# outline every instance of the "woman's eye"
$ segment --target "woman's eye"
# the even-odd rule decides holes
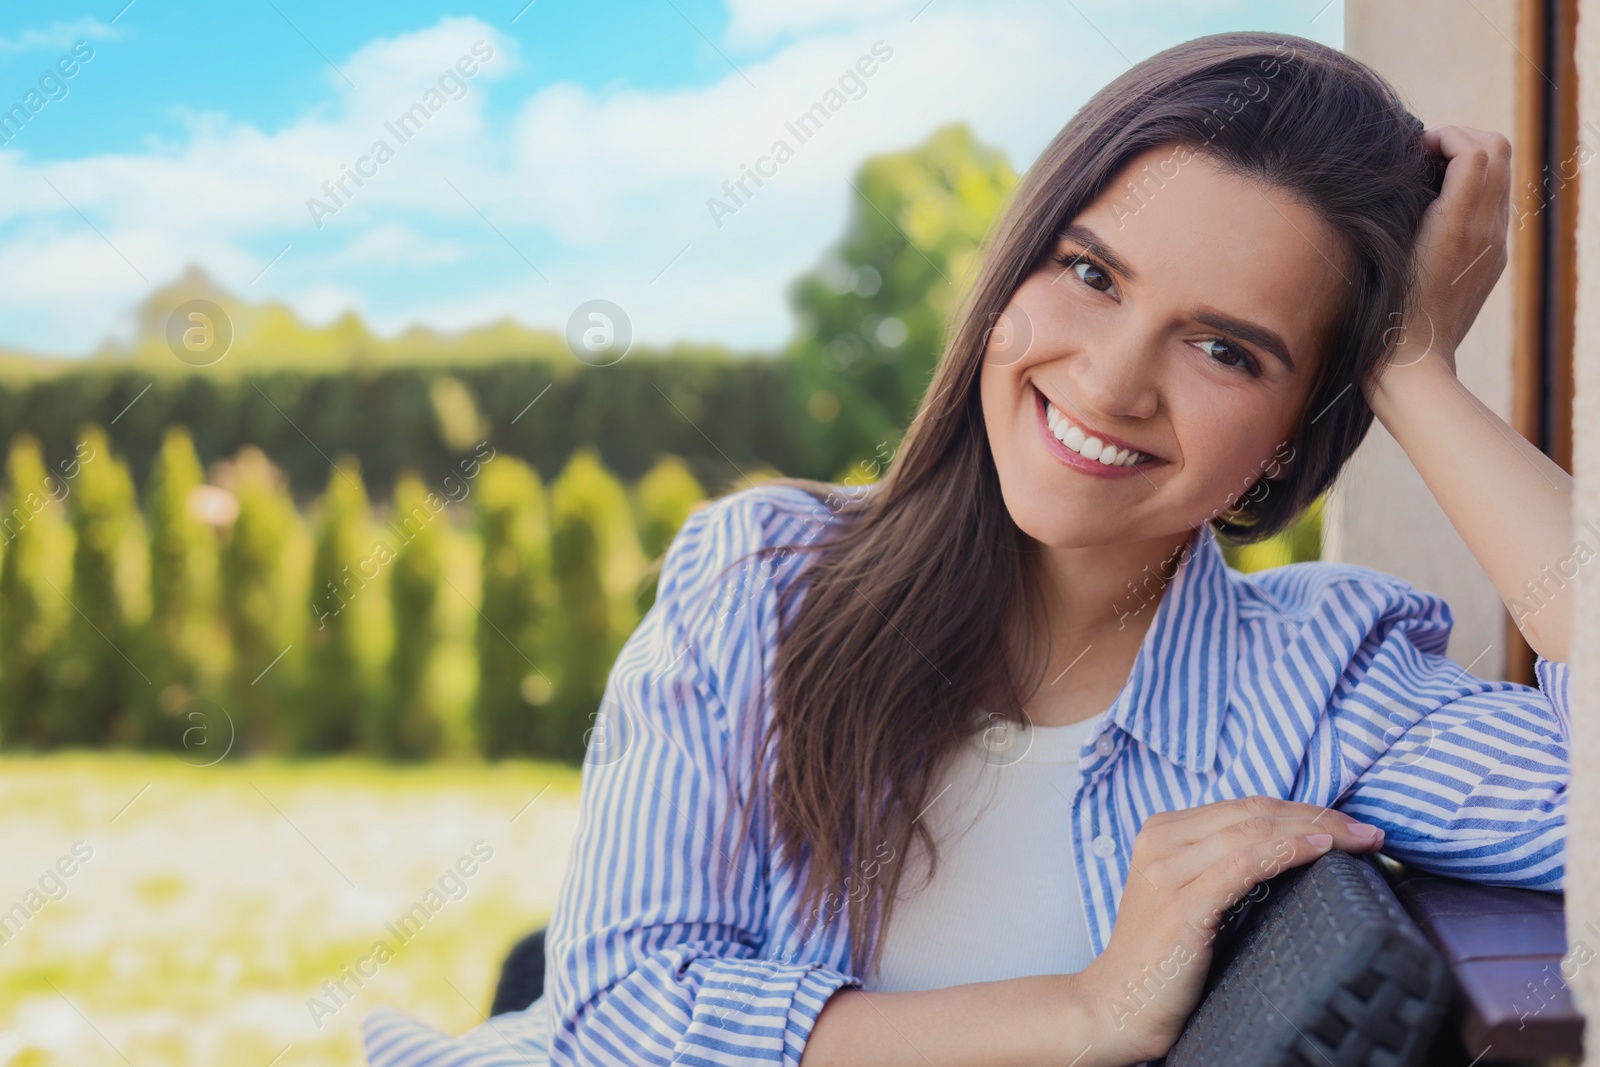
[[[1092,288],[1101,291],[1108,291],[1112,286],[1111,278],[1095,265],[1087,261],[1080,260],[1073,266],[1080,279]]]
[[[1216,361],[1230,367],[1241,366],[1254,374],[1254,361],[1245,351],[1233,343],[1221,338],[1212,338],[1204,341],[1199,344],[1219,346],[1208,353]]]
[[[1083,283],[1099,292],[1108,292],[1112,287],[1112,279],[1108,272],[1093,261],[1078,255],[1058,254],[1055,261],[1064,268],[1073,271]]]
[[[1110,293],[1110,275],[1100,269],[1098,265],[1081,257],[1072,261],[1072,272],[1078,275],[1078,280],[1093,290],[1097,290],[1101,293]]]

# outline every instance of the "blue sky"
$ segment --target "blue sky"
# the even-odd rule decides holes
[[[1087,97],[1131,63],[1180,40],[1233,28],[1273,29],[1340,45],[1343,0],[1122,0],[1118,5],[994,0],[643,0],[586,4],[571,0],[443,5],[415,0],[353,5],[276,0],[10,5],[0,12],[0,111],[31,98],[38,109],[0,148],[0,346],[71,355],[131,332],[138,302],[193,262],[246,298],[284,300],[310,321],[324,322],[353,307],[385,334],[416,321],[453,330],[506,317],[559,330],[578,303],[604,297],[627,309],[639,340],[720,342],[739,348],[775,348],[793,329],[783,289],[837,238],[848,217],[850,176],[865,156],[914,144],[944,122],[963,119],[1022,171]],[[705,203],[876,44],[891,55],[829,124],[731,217],[714,220]],[[386,128],[411,107],[437,106],[404,143]],[[322,188],[358,165],[369,178],[334,197]]]

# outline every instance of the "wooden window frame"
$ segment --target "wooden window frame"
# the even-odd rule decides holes
[[[1517,122],[1512,199],[1515,340],[1513,358],[1512,426],[1571,474],[1573,446],[1574,343],[1577,282],[1576,229],[1579,173],[1578,82],[1575,49],[1578,0],[1520,0]],[[1505,623],[1508,637],[1507,678],[1534,685],[1534,654],[1507,612]]]

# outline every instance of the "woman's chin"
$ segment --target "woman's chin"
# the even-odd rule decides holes
[[[1020,530],[1032,540],[1048,547],[1059,549],[1086,549],[1126,543],[1131,532],[1118,524],[1116,528],[1093,518],[1088,508],[1057,498],[1042,505],[1036,497],[1030,501],[1014,503],[1008,499],[1007,504],[1011,517]]]

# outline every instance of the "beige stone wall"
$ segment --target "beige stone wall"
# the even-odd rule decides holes
[[[1579,573],[1572,662],[1574,700],[1573,761],[1575,771],[1569,807],[1568,908],[1569,945],[1576,947],[1582,935],[1591,949],[1600,952],[1592,937],[1580,933],[1600,924],[1600,841],[1593,829],[1600,824],[1600,660],[1600,593],[1593,574]],[[1576,368],[1574,471],[1576,480],[1575,523],[1600,522],[1600,165],[1591,160],[1581,173],[1578,220],[1578,309],[1575,340]],[[1581,0],[1576,54],[1580,77],[1579,128],[1600,128],[1600,0]],[[1590,962],[1579,970],[1572,984],[1589,1020],[1589,1049],[1599,1048],[1600,963]],[[1600,1063],[1600,1054],[1590,1052],[1585,1062]]]
[[[1326,516],[1324,558],[1366,565],[1399,576],[1448,600],[1456,618],[1449,654],[1480,677],[1503,678],[1506,661],[1506,608],[1394,439],[1377,423],[1333,490]],[[1345,50],[1389,79],[1424,124],[1454,123],[1502,132],[1515,142],[1517,6],[1515,0],[1345,0]],[[1460,378],[1490,407],[1508,420],[1512,406],[1513,282],[1508,267],[1456,355]]]

